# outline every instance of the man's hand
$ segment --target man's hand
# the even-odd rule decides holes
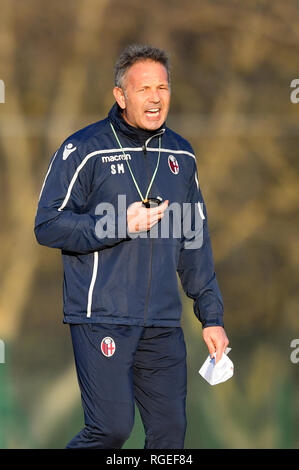
[[[219,326],[211,326],[203,329],[203,338],[208,348],[211,357],[213,357],[215,352],[217,352],[215,360],[215,364],[221,359],[222,355],[229,343],[227,336],[223,327]]]
[[[151,208],[147,208],[143,206],[141,201],[132,203],[127,210],[127,221],[129,233],[135,233],[147,231],[151,229],[164,215],[164,211],[167,209],[169,200],[163,201],[163,203],[156,207]]]

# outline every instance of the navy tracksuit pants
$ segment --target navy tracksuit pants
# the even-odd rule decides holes
[[[67,448],[120,449],[130,435],[134,421],[135,400],[139,409],[144,426],[146,436],[144,449],[183,449],[186,427],[186,415],[185,411],[186,393],[186,348],[182,329],[178,327],[146,327],[105,324],[81,324],[70,326],[77,373],[84,413],[85,427],[68,443]]]

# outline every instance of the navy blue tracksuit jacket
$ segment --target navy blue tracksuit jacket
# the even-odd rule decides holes
[[[126,124],[122,119],[116,103],[106,119],[92,124],[75,133],[65,140],[52,158],[41,191],[35,223],[35,235],[40,244],[62,250],[64,270],[64,323],[102,323],[143,326],[175,327],[180,325],[181,304],[176,273],[178,273],[184,290],[194,301],[194,312],[204,327],[223,324],[223,305],[215,274],[205,206],[198,183],[196,161],[193,149],[187,141],[165,126],[154,132],[139,130]],[[183,207],[183,203],[202,204],[203,210],[202,245],[195,249],[187,249],[184,237],[132,238],[126,233],[120,233],[116,225],[113,235],[105,238],[97,236],[107,221],[105,214],[99,214],[97,207],[101,202],[110,203],[114,207],[116,218],[126,213],[126,208],[140,198],[127,164],[128,160],[141,192],[145,194],[156,166],[159,152],[159,139],[161,139],[160,162],[149,196],[166,199]],[[112,131],[110,123],[114,126],[123,149],[121,151]],[[118,195],[125,196],[125,207],[119,208]]]

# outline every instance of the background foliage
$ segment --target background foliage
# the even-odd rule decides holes
[[[190,141],[197,155],[200,182],[207,205],[217,274],[225,302],[225,327],[230,339],[231,357],[235,365],[235,377],[222,385],[211,387],[197,374],[208,353],[201,337],[201,327],[192,312],[192,302],[184,296],[183,324],[188,353],[188,415],[187,448],[292,448],[299,446],[298,423],[298,365],[290,361],[290,341],[299,337],[298,310],[298,275],[299,253],[298,198],[299,174],[298,153],[299,135],[298,118],[299,106],[290,102],[290,82],[299,76],[299,2],[272,0],[150,0],[143,2],[136,0],[25,0],[0,0],[0,77],[5,83],[6,104],[0,104],[0,195],[1,199],[0,266],[0,336],[5,342],[6,364],[0,364],[0,448],[61,448],[81,428],[83,420],[68,328],[62,324],[62,266],[59,252],[37,245],[33,233],[34,218],[40,189],[51,155],[68,135],[90,123],[105,117],[112,104],[113,65],[121,49],[130,42],[144,42],[168,49],[172,63],[172,106],[167,124]],[[126,448],[142,448],[144,440],[142,424],[136,413],[136,423]]]

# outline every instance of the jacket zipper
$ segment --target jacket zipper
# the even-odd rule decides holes
[[[153,241],[154,240],[150,239],[150,255],[149,270],[149,274],[147,291],[145,304],[144,313],[144,324],[145,326],[146,318],[146,317],[148,310],[149,301],[150,293],[152,278],[152,265],[153,247]]]
[[[151,237],[150,240],[150,255],[149,270],[149,274],[147,290],[145,305],[144,312],[144,324],[145,326],[146,319],[146,315],[148,311],[148,309],[150,293],[152,278],[152,267],[153,247],[153,241]],[[147,173],[148,181],[149,179],[149,175],[148,170],[149,170],[148,166],[147,155],[147,144],[152,138],[162,134],[166,131],[165,130],[164,128],[162,131],[154,136],[153,136],[146,141],[142,148],[146,162]]]

